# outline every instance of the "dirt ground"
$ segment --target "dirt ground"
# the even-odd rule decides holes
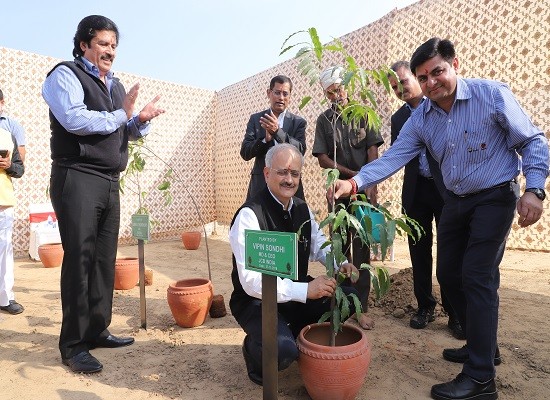
[[[145,245],[145,264],[154,271],[153,286],[146,286],[147,308],[147,330],[140,329],[139,286],[125,291],[115,291],[111,333],[136,337],[135,345],[119,349],[98,349],[91,351],[104,365],[104,371],[94,375],[76,375],[62,365],[57,347],[61,315],[59,288],[60,268],[43,268],[40,262],[21,259],[16,262],[16,299],[25,306],[25,312],[15,317],[0,311],[0,398],[22,400],[39,398],[44,400],[177,399],[262,399],[262,388],[248,381],[241,353],[243,333],[231,315],[215,319],[208,317],[204,325],[189,329],[178,327],[173,320],[166,299],[166,290],[170,282],[188,277],[208,277],[204,239],[196,251],[186,251],[178,240]],[[452,379],[462,367],[442,359],[441,352],[444,347],[459,347],[464,343],[454,339],[446,328],[447,317],[441,315],[423,331],[408,328],[409,314],[416,305],[412,292],[411,276],[406,243],[400,240],[395,244],[395,261],[385,263],[394,273],[394,285],[387,299],[369,309],[376,322],[375,330],[366,332],[373,348],[370,370],[357,399],[395,400],[400,399],[428,399],[431,385]],[[501,400],[550,399],[550,254],[507,250],[501,268],[499,345],[504,363],[497,368],[497,383]],[[226,230],[218,227],[217,232],[208,240],[215,294],[223,295],[227,306],[232,288],[230,280],[231,256]],[[279,373],[279,399],[309,399],[296,364]],[[137,256],[137,246],[125,246],[118,251],[125,256]],[[406,312],[400,319],[392,315],[397,307]],[[322,267],[311,265],[321,273]]]

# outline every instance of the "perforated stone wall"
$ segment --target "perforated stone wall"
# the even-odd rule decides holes
[[[316,118],[323,110],[320,87],[310,88],[307,82],[296,74],[296,61],[289,60],[216,92],[114,71],[128,88],[138,80],[141,84],[138,108],[159,93],[167,113],[154,121],[148,143],[168,164],[150,160],[141,180],[142,188],[149,193],[147,205],[156,223],[152,231],[154,240],[176,238],[183,229],[196,227],[201,224],[186,188],[193,194],[203,222],[218,221],[226,225],[244,200],[252,162],[244,162],[239,155],[240,146],[250,114],[268,107],[266,92],[270,79],[278,73],[292,77],[294,85],[290,110],[301,115],[308,121],[306,163],[303,179],[306,197],[312,208],[323,214],[326,208],[321,171],[316,160],[311,154]],[[505,2],[500,0],[422,0],[404,9],[395,10],[371,24],[340,38],[362,66],[371,67],[390,64],[399,59],[408,59],[417,46],[432,36],[448,37],[456,44],[462,76],[497,79],[508,83],[527,112],[549,138],[550,130],[550,0]],[[23,125],[27,134],[26,176],[14,182],[19,203],[15,211],[14,245],[17,256],[27,254],[29,233],[28,205],[47,201],[50,164],[48,108],[39,94],[45,75],[59,60],[53,58],[0,47],[0,85],[6,97],[6,111]],[[550,205],[546,200],[543,218],[534,226],[524,230],[514,224],[508,247],[550,251]],[[383,120],[382,134],[386,140],[381,152],[389,145],[389,118],[401,103],[378,87],[379,112]],[[138,207],[137,197],[127,190],[122,199],[121,243],[131,243],[130,216]],[[379,186],[379,197],[397,205],[400,198],[402,171]],[[168,206],[155,188],[169,167],[181,178],[172,188],[173,202]],[[301,112],[296,111],[299,99],[308,93],[318,97]],[[339,60],[327,59],[327,66]]]

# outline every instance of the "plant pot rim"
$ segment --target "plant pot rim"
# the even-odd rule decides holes
[[[328,344],[319,344],[306,339],[306,336],[309,331],[313,329],[326,329],[328,335],[330,332],[330,322],[324,322],[320,323],[315,323],[307,325],[300,331],[299,338],[302,338],[307,341],[309,346],[313,349],[322,349],[325,351],[331,348],[335,349],[335,352],[342,352],[346,350],[346,348],[351,348],[361,341],[369,341],[363,329],[356,326],[352,324],[346,324],[346,323],[342,325],[342,330],[347,330],[355,332],[359,334],[359,339],[356,341],[346,345],[341,345],[331,346]],[[337,336],[343,333],[342,332],[338,332]]]
[[[169,287],[178,290],[176,289],[187,287],[197,287],[211,285],[211,281],[207,278],[185,278],[187,279],[183,279],[172,282],[169,285]]]

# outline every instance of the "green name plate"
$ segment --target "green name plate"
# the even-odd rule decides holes
[[[259,272],[265,274],[296,280],[298,278],[297,269],[297,237],[296,233],[279,232],[256,230],[245,230],[245,269]]]
[[[150,240],[150,226],[149,215],[143,215],[135,214],[131,216],[132,236],[139,240]]]

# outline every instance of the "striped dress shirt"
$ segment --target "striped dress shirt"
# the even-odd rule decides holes
[[[455,101],[448,114],[429,99],[423,102],[411,116],[402,128],[396,141],[380,158],[362,167],[358,175],[353,178],[361,190],[387,179],[420,153],[424,145],[428,149],[440,166],[446,188],[459,196],[465,195],[489,188],[516,178],[522,169],[525,176],[527,188],[544,188],[549,171],[549,156],[548,143],[543,132],[532,123],[506,84],[492,80],[458,78]]]

